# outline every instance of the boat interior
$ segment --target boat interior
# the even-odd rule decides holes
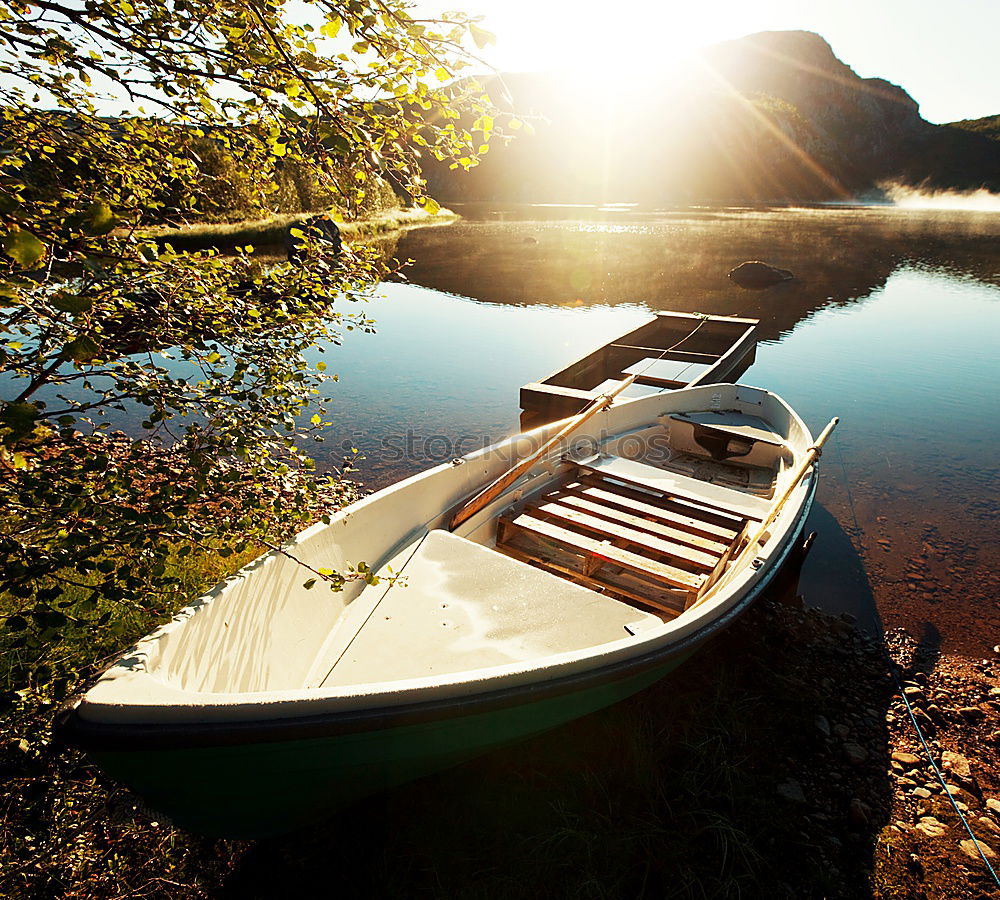
[[[540,462],[525,477],[453,532],[450,515],[522,455],[477,462],[474,456],[414,478],[343,511],[328,526],[316,525],[289,545],[290,554],[270,553],[221,585],[140,644],[135,655],[116,666],[117,677],[130,668],[148,673],[140,692],[149,698],[171,696],[171,708],[196,705],[197,695],[320,690],[331,696],[360,696],[390,682],[483,678],[486,670],[528,672],[551,666],[556,659],[586,660],[606,646],[623,653],[640,640],[695,627],[705,604],[757,554],[740,553],[758,536],[776,498],[786,489],[810,437],[795,415],[774,395],[741,386],[713,385],[687,392],[664,412],[660,399],[631,403],[615,414],[613,434],[593,429],[583,441]],[[313,566],[339,567],[367,559],[380,576],[377,584],[351,583],[340,594],[306,586],[307,574],[292,556]],[[123,708],[119,688],[96,687],[89,696]],[[731,409],[704,408],[705,401],[721,395]],[[761,539],[766,554],[769,536],[782,527],[780,517]],[[453,500],[442,512],[442,490]]]
[[[523,386],[521,391],[522,425],[526,426],[573,413],[597,396],[612,391],[633,375],[637,377],[622,393],[622,397],[632,399],[679,388],[702,381],[736,380],[753,363],[757,320],[675,313],[661,313],[636,329],[599,348],[539,382]],[[729,354],[735,353],[735,357],[727,362],[724,373],[710,377]]]
[[[768,515],[776,488],[794,457],[781,435],[762,419],[735,411],[669,414],[643,433],[627,435],[593,452],[563,458],[559,476],[507,505],[469,540],[442,528],[429,531],[418,545],[397,556],[394,567],[405,587],[390,586],[378,601],[376,617],[368,616],[356,633],[350,627],[325,657],[333,663],[312,676],[321,687],[344,686],[377,675],[388,679],[412,677],[415,670],[445,674],[570,651],[634,635],[673,620],[705,598]],[[645,447],[640,460],[617,454]]]
[[[701,321],[698,316],[658,316],[652,321],[608,344],[548,379],[553,384],[605,391],[615,386],[630,375],[639,373],[635,384],[649,389],[682,387],[693,381],[718,361],[752,327],[744,320],[716,317]]]

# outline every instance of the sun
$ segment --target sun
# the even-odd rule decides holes
[[[570,70],[591,82],[630,83],[670,66],[714,38],[710,11],[697,5],[676,3],[671,0],[626,0],[609,4],[528,0],[481,0],[475,8],[485,16],[484,24],[497,35],[497,47],[491,49],[490,62],[503,71]]]

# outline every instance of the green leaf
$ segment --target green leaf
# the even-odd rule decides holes
[[[87,363],[99,356],[100,351],[97,345],[91,338],[86,335],[79,335],[63,347],[62,354],[65,358],[71,359],[80,363]]]
[[[16,615],[7,617],[5,624],[7,630],[15,632],[22,631],[26,629],[28,625],[27,621],[22,616]]]
[[[322,139],[323,146],[335,153],[345,154],[349,152],[352,148],[351,142],[342,134],[337,133],[335,134],[330,134]]]
[[[340,18],[333,18],[322,26],[320,29],[320,33],[327,38],[336,38],[339,32],[341,26],[341,22]]]
[[[87,207],[81,221],[81,227],[84,233],[90,236],[102,236],[107,234],[118,225],[118,219],[113,213],[110,206],[104,200],[96,200]]]
[[[13,402],[5,405],[0,413],[0,424],[11,430],[11,436],[16,439],[32,432],[40,415],[39,407],[35,404],[23,402]]]
[[[61,311],[74,314],[79,314],[89,311],[93,305],[93,299],[68,292],[61,291],[52,296],[49,302],[55,308]]]
[[[427,197],[422,200],[421,203],[422,208],[428,213],[433,216],[437,214],[440,210],[440,206],[433,198]]]
[[[38,265],[44,258],[46,254],[45,244],[32,234],[26,231],[19,229],[8,233],[0,239],[4,253],[25,269],[30,269]]]
[[[303,583],[303,587],[307,590],[312,589],[315,585],[317,580],[316,578],[312,578]]]
[[[17,199],[6,191],[0,190],[0,213],[9,214],[15,211],[19,204]]]
[[[476,45],[480,50],[487,46],[496,44],[496,37],[493,33],[481,28],[474,24],[470,24],[470,33]]]

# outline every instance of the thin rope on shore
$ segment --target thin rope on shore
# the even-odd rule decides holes
[[[973,832],[969,823],[948,786],[940,769],[934,759],[932,751],[916,718],[899,676],[899,666],[890,653],[887,645],[884,625],[877,604],[872,595],[872,622],[877,630],[880,646],[889,664],[889,670],[895,684],[897,693],[901,696],[913,727],[926,756],[944,792],[972,841],[979,855],[997,886],[1000,887],[1000,878],[986,856],[978,839]],[[856,533],[860,540],[863,530],[858,521],[840,440],[835,437],[835,442],[842,471],[848,502]]]

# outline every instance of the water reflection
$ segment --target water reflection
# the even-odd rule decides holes
[[[902,263],[944,268],[1000,285],[997,243],[1000,233],[1000,214],[949,212],[906,212],[892,209],[846,208],[755,210],[608,211],[573,207],[488,207],[475,205],[458,208],[467,219],[449,228],[411,231],[398,242],[397,258],[415,260],[407,275],[411,282],[484,301],[509,304],[640,303],[650,308],[760,317],[764,339],[780,336],[821,307],[863,298],[882,285]],[[738,289],[727,277],[728,270],[744,260],[758,258],[794,272],[797,279],[761,294]]]

